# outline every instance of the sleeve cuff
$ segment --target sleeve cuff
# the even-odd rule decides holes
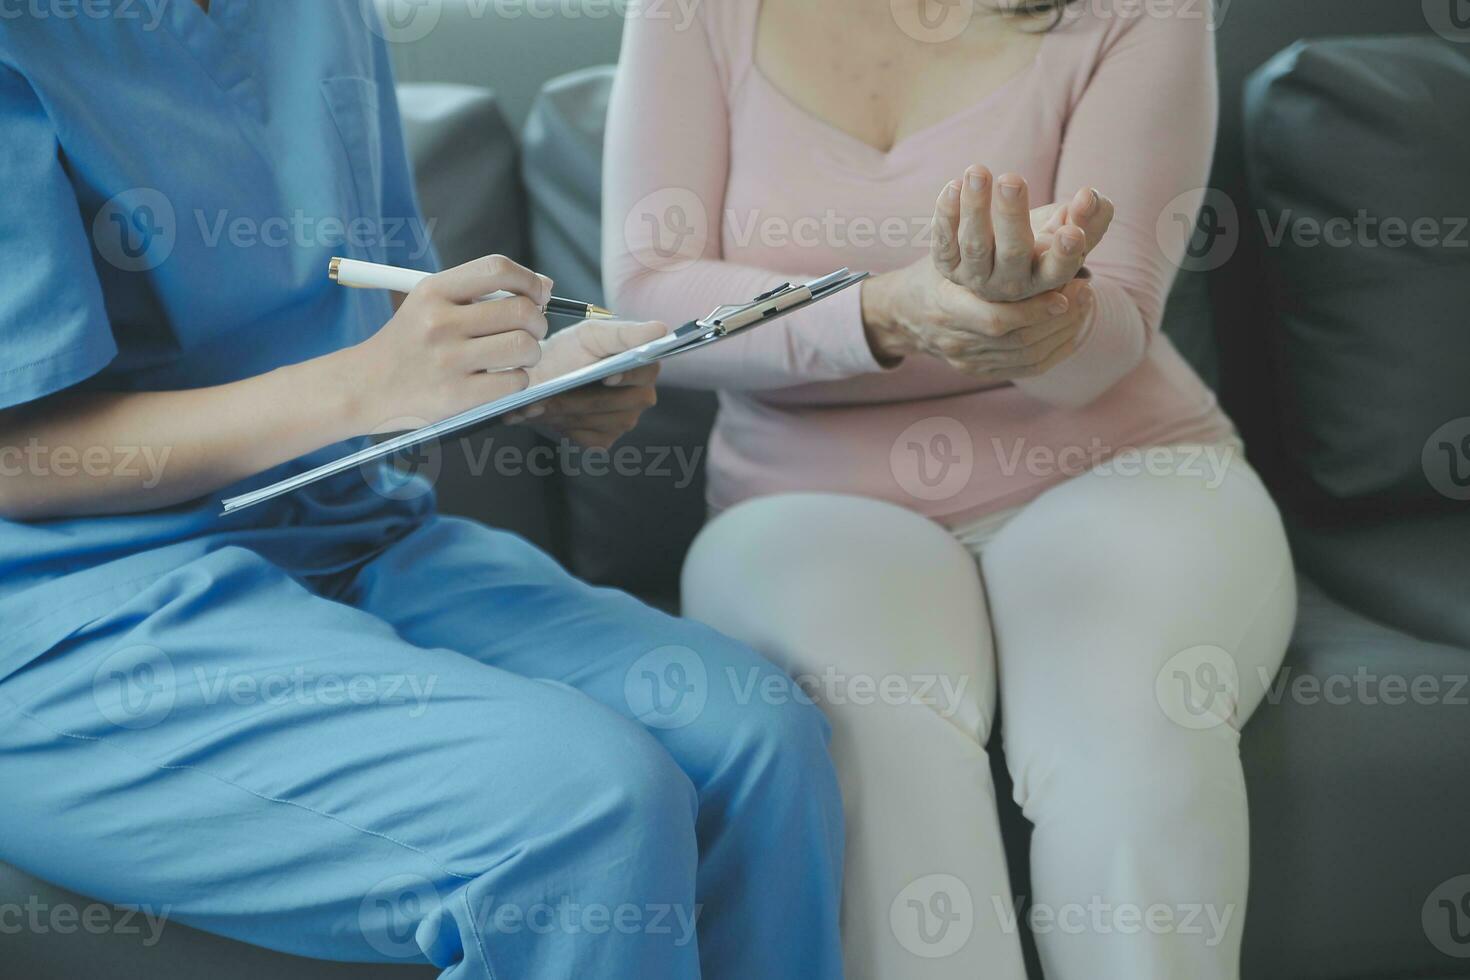
[[[31,402],[73,386],[100,372],[115,358],[118,352],[115,342],[109,333],[94,333],[83,342],[65,350],[37,361],[0,371],[0,409],[6,409]]]

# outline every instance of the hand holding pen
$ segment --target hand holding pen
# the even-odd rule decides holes
[[[408,294],[394,318],[373,337],[345,353],[354,357],[354,387],[381,417],[368,420],[369,432],[380,434],[443,419],[660,337],[668,330],[662,323],[630,323],[612,320],[613,314],[599,306],[551,297],[549,280],[501,256],[490,256],[436,275],[345,259],[332,260],[330,278],[343,285],[385,289]],[[656,364],[609,380],[596,388],[570,392],[516,414],[509,422],[533,420],[583,445],[606,448],[634,426],[644,410],[655,402]],[[588,321],[563,330],[545,342],[548,314],[579,317]]]
[[[431,276],[410,271],[381,287],[408,293],[395,315],[374,336],[343,352],[349,372],[349,397],[358,401],[351,413],[362,422],[362,432],[374,434],[396,431],[437,420],[525,389],[529,383],[528,371],[540,361],[548,324],[543,310],[551,299],[549,280],[503,256],[489,256]],[[346,259],[336,266],[340,283],[343,270],[361,271]],[[488,303],[480,301],[491,295],[504,297]]]
[[[357,288],[388,290],[408,294],[423,281],[430,278],[432,274],[421,271],[343,258],[332,258],[329,267],[329,278],[340,285]],[[611,319],[616,316],[609,310],[595,304],[551,296],[546,301],[541,312],[550,316],[564,316],[579,319]],[[509,298],[513,294],[505,289],[478,298],[478,302]]]

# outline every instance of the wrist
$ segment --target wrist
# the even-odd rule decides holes
[[[291,388],[297,395],[308,394],[310,415],[320,427],[319,436],[328,444],[371,433],[374,423],[369,419],[371,394],[379,388],[366,380],[361,345],[339,350],[283,369]]]
[[[902,361],[906,350],[899,342],[903,332],[893,313],[893,305],[891,299],[891,286],[893,273],[885,273],[865,280],[861,285],[861,309],[865,336],[875,359],[885,367],[891,367]]]

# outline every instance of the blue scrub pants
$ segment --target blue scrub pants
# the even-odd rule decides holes
[[[520,538],[454,519],[433,518],[350,573],[302,581],[243,547],[216,549],[166,575],[0,684],[0,857],[43,878],[104,901],[149,906],[176,921],[273,949],[325,959],[435,963],[452,980],[531,978],[840,978],[838,915],[844,826],[824,720],[784,675],[744,647],[700,625],[662,615],[626,595],[581,584]]]

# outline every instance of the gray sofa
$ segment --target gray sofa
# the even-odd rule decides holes
[[[1300,617],[1284,673],[1288,685],[1247,725],[1242,744],[1252,805],[1252,877],[1244,970],[1247,980],[1324,980],[1470,977],[1470,877],[1470,789],[1470,688],[1457,687],[1470,672],[1470,512],[1463,501],[1424,491],[1400,465],[1406,453],[1429,463],[1435,451],[1421,417],[1377,396],[1378,386],[1334,391],[1327,358],[1373,347],[1364,337],[1316,357],[1314,327],[1353,314],[1315,308],[1334,283],[1364,283],[1350,251],[1330,256],[1266,244],[1256,217],[1321,206],[1293,168],[1347,180],[1372,177],[1371,159],[1350,137],[1353,105],[1341,106],[1355,65],[1377,65],[1370,77],[1390,77],[1436,43],[1454,51],[1444,71],[1469,49],[1422,4],[1381,0],[1236,0],[1218,6],[1223,122],[1211,184],[1237,212],[1228,257],[1214,251],[1217,213],[1206,215],[1192,268],[1181,275],[1166,315],[1166,331],[1222,396],[1287,513],[1300,571]],[[494,17],[495,5],[448,0],[428,35],[393,45],[424,207],[446,261],[497,251],[521,257],[554,277],[568,295],[597,297],[598,178],[607,69],[617,56],[620,21],[594,2],[583,17]],[[445,449],[438,487],[443,508],[521,532],[588,579],[628,589],[665,608],[676,608],[679,563],[703,516],[702,483],[680,474],[533,476],[481,471],[485,445],[527,447],[539,437],[525,430],[489,429]],[[251,948],[169,924],[155,945],[142,934],[8,930],[0,918],[0,978],[165,977],[391,978],[434,975],[427,967],[320,964]],[[1470,298],[1460,292],[1459,319],[1439,360],[1408,376],[1410,397],[1431,401],[1431,418],[1470,417],[1465,314]],[[628,444],[698,450],[714,413],[710,396],[669,391]],[[87,901],[0,865],[0,907]],[[1027,825],[1009,801],[1005,768],[996,764],[1016,893],[1026,896]],[[1407,57],[1387,42],[1320,41],[1286,50],[1301,37],[1417,34]],[[1411,105],[1444,104],[1434,80],[1397,79]],[[1323,121],[1319,105],[1337,106],[1342,119],[1324,135],[1312,128]],[[1403,431],[1380,427],[1361,445],[1353,437],[1389,417],[1408,420]],[[1392,307],[1403,279],[1392,274],[1376,285]],[[1412,340],[1436,310],[1414,308]],[[1353,424],[1317,417],[1322,404],[1340,409]],[[1430,187],[1429,201],[1454,201],[1450,187]],[[1416,697],[1411,684],[1428,679],[1436,693]],[[1379,359],[1392,371],[1393,336]]]

